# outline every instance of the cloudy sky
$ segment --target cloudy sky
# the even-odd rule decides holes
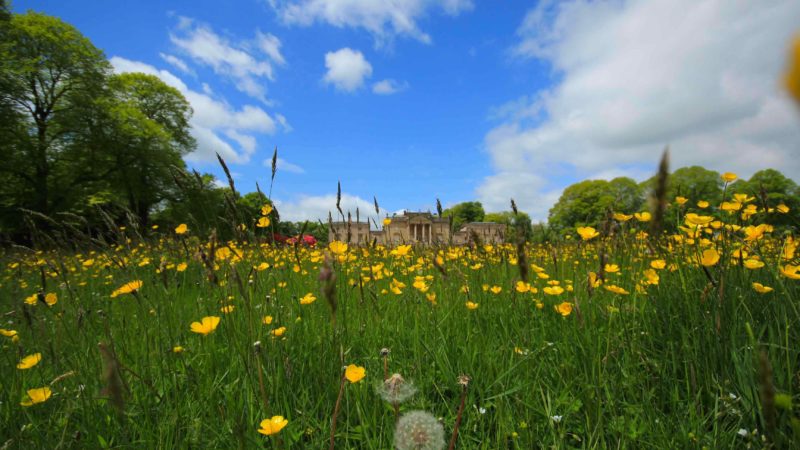
[[[345,207],[371,212],[373,195],[386,211],[434,209],[436,197],[445,205],[478,199],[488,211],[505,210],[511,197],[535,219],[543,220],[565,186],[583,179],[628,176],[641,180],[652,175],[663,147],[670,146],[673,168],[696,164],[745,176],[771,166],[800,182],[800,114],[783,91],[780,83],[791,38],[800,32],[800,2],[793,0],[507,1],[455,0],[315,0],[159,1],[14,0],[16,13],[30,9],[54,15],[74,25],[106,53],[116,72],[150,72],[181,91],[195,108],[191,126],[199,148],[185,159],[193,168],[222,176],[214,157],[217,151],[228,161],[240,190],[268,189],[269,161],[277,145],[280,159],[273,195],[284,219],[299,220],[323,217],[334,207],[337,181],[341,181]]]

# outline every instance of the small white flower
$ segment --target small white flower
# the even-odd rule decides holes
[[[737,395],[736,395],[733,393],[729,393],[728,395],[731,400],[736,400],[738,399]]]
[[[560,415],[553,415],[552,417],[551,415],[551,420],[556,423],[558,423],[562,420],[562,416]]]
[[[746,437],[749,435],[749,431],[747,429],[741,428],[737,431],[737,434],[742,437]]]
[[[484,407],[480,407],[478,410],[480,414],[484,414],[486,413],[486,409]]]

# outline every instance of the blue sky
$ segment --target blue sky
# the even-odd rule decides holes
[[[779,80],[789,40],[800,22],[800,6],[794,1],[747,2],[670,0],[593,2],[430,0],[241,0],[234,2],[122,1],[14,1],[15,12],[31,9],[59,17],[72,24],[104,51],[116,70],[154,73],[183,92],[195,108],[193,127],[200,149],[186,159],[190,166],[222,176],[213,157],[215,150],[226,156],[240,191],[268,188],[269,160],[276,145],[282,162],[272,193],[284,217],[295,220],[325,216],[332,209],[337,181],[341,180],[346,207],[370,211],[373,195],[386,211],[433,209],[437,197],[446,205],[477,198],[491,211],[506,209],[511,196],[536,219],[546,219],[547,211],[565,186],[582,178],[647,177],[653,171],[662,148],[671,145],[674,166],[698,164],[747,176],[759,168],[776,167],[798,180],[800,165],[795,156],[800,135],[800,118],[780,88]]]

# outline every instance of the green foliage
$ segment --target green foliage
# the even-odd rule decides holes
[[[466,223],[484,221],[485,212],[481,203],[476,201],[472,202],[465,202],[459,203],[449,208],[445,209],[441,214],[445,217],[452,217],[452,225],[454,230],[458,230]]]
[[[638,211],[643,203],[642,190],[633,179],[625,177],[619,177],[610,181],[602,180],[586,180],[567,187],[555,205],[550,209],[548,222],[550,226],[558,230],[573,229],[577,226],[598,226],[606,217],[609,211]]]
[[[754,173],[748,181],[738,180],[728,188],[732,193],[744,193],[756,198],[755,203],[760,207],[774,208],[781,204],[789,206],[789,214],[762,214],[759,218],[765,222],[777,226],[798,226],[798,212],[800,212],[800,189],[796,183],[775,169],[766,169]]]
[[[63,213],[78,214],[96,225],[99,217],[95,208],[102,207],[116,219],[129,212],[138,218],[139,225],[147,226],[150,215],[159,203],[176,195],[171,170],[184,168],[183,156],[194,149],[195,143],[189,132],[190,105],[180,93],[153,76],[142,74],[110,75],[110,66],[104,55],[73,27],[56,18],[31,12],[13,16],[9,23],[2,26],[0,50],[0,171],[8,181],[0,187],[0,232],[18,239],[23,229],[20,207],[53,217]]]
[[[483,221],[490,222],[501,223],[507,225],[506,242],[516,242],[521,232],[523,239],[528,240],[532,234],[532,225],[530,216],[528,214],[520,211],[517,215],[512,211],[501,211],[503,212],[487,213],[484,217]]]

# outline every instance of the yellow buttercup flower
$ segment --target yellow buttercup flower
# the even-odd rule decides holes
[[[306,295],[302,297],[299,301],[301,305],[308,305],[314,302],[317,298],[311,293],[307,293]]]
[[[616,264],[606,264],[604,267],[605,272],[610,273],[619,273],[620,271],[620,267]]]
[[[478,308],[479,306],[479,304],[471,301],[467,301],[465,304],[466,307],[470,310],[474,310]]]
[[[52,306],[56,304],[58,300],[58,297],[56,293],[49,293],[45,295],[45,302],[48,306]]]
[[[34,353],[23,358],[17,365],[17,369],[23,370],[31,368],[35,366],[40,362],[42,358],[41,353]]]
[[[208,316],[203,318],[200,322],[195,322],[191,323],[190,328],[191,331],[203,335],[207,335],[215,331],[221,319],[217,316]]]
[[[784,214],[788,213],[790,210],[790,209],[787,205],[783,204],[779,204],[776,208],[777,211]]]
[[[567,302],[563,302],[558,305],[554,306],[555,311],[562,315],[564,317],[566,317],[570,315],[572,311],[573,307],[571,303]]]
[[[175,229],[175,233],[180,235],[184,234],[188,231],[188,227],[186,224],[182,223],[177,227]]]
[[[502,287],[500,286],[495,286],[497,285],[493,286],[489,289],[494,295],[498,294],[502,291]]]
[[[683,205],[688,202],[688,199],[684,197],[680,196],[679,196],[675,198],[675,202],[679,205]]]
[[[619,286],[607,284],[603,286],[607,291],[618,294],[623,295],[628,295],[629,293],[628,291],[623,288]]]
[[[272,418],[261,421],[258,431],[260,433],[268,436],[279,432],[288,424],[288,420],[281,416],[273,416]]]
[[[263,323],[266,325],[270,325],[273,321],[273,317],[269,315],[263,317],[262,322]]]
[[[516,284],[515,288],[517,292],[521,293],[525,293],[530,291],[531,287],[532,286],[528,283],[521,280],[518,280]]]
[[[791,279],[800,280],[800,266],[788,264],[780,269],[781,273],[786,277]]]
[[[648,212],[641,212],[639,213],[635,213],[634,216],[639,222],[646,222],[650,221],[652,217],[650,213]]]
[[[734,201],[735,202],[727,202],[727,201],[721,203],[720,208],[721,210],[726,211],[730,213],[733,212],[738,211],[742,208],[742,204],[738,202]]]
[[[556,285],[554,286],[543,287],[543,292],[548,295],[552,295],[554,296],[562,294],[565,290],[561,287]]]
[[[336,255],[342,255],[346,253],[348,249],[348,245],[346,243],[339,241],[333,241],[329,243],[329,250]]]
[[[650,262],[650,267],[657,270],[664,269],[666,266],[666,262],[663,260],[654,260]]]
[[[33,294],[25,298],[24,302],[29,305],[34,306],[37,304],[38,300],[38,294]]]
[[[176,271],[178,272],[182,272],[186,270],[188,266],[188,264],[184,262],[180,263],[176,266]]]
[[[269,217],[263,216],[261,217],[260,217],[256,225],[256,226],[260,228],[264,228],[269,227],[271,223]]]
[[[710,205],[708,201],[701,200],[697,202],[697,206],[702,209],[708,208],[709,204]]]
[[[596,237],[600,235],[600,233],[592,227],[577,227],[577,232],[583,240],[587,241]]]
[[[261,214],[262,216],[266,216],[270,214],[273,210],[273,209],[272,205],[268,204],[265,204],[261,209]]]
[[[390,218],[384,218],[382,223],[384,227],[390,225],[392,221]]]
[[[757,282],[753,282],[752,285],[753,289],[757,292],[763,294],[773,291],[773,288],[766,286],[762,285],[762,284]]]
[[[765,232],[771,231],[770,225],[762,224],[757,226],[748,226],[743,229],[745,236],[745,240],[748,241],[760,240],[763,236]]]
[[[346,367],[345,372],[345,378],[352,383],[355,383],[361,380],[365,377],[366,372],[364,367],[357,366],[353,364],[351,364]]]
[[[35,404],[42,403],[46,401],[51,397],[52,393],[51,389],[48,387],[44,387],[40,388],[31,389],[27,390],[27,395],[20,404],[22,406],[27,407],[31,406]]]
[[[686,224],[693,227],[704,226],[709,224],[715,220],[712,216],[702,216],[695,213],[689,213],[685,216],[684,220]]]
[[[111,298],[114,298],[120,295],[125,294],[131,293],[140,289],[143,285],[143,280],[136,280],[125,284],[111,293]]]
[[[720,257],[719,253],[715,249],[707,249],[703,251],[700,263],[704,266],[708,267],[713,266],[719,261]]]
[[[744,261],[743,266],[751,270],[758,269],[764,266],[764,264],[762,261],[755,259],[748,259]]]
[[[390,254],[394,256],[404,256],[408,255],[412,248],[412,246],[407,244],[405,245],[400,245],[391,251]]]
[[[722,174],[721,173],[720,177],[724,182],[729,183],[735,181],[738,177],[738,175],[734,173],[730,172],[726,172]]]
[[[184,347],[180,346],[174,346],[172,351],[175,353],[181,353],[185,350]]]
[[[625,222],[633,218],[633,215],[628,215],[621,213],[614,213],[613,216],[614,219],[621,222]]]
[[[286,331],[286,327],[285,326],[281,326],[283,327],[280,327],[271,331],[270,333],[274,336],[276,337],[280,337],[284,335]]]

